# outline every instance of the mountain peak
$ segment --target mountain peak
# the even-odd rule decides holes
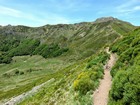
[[[104,22],[117,20],[117,18],[111,17],[102,17],[95,20],[95,22],[99,23],[100,22]]]

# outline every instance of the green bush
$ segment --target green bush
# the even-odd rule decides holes
[[[74,81],[73,86],[75,91],[79,91],[80,93],[85,94],[89,91],[95,89],[95,84],[92,79],[91,77],[94,77],[92,76],[97,75],[93,72],[83,72],[77,76],[79,77]]]
[[[120,56],[120,57],[119,61],[123,62],[127,61],[128,62],[131,60],[134,48],[129,48],[123,52]]]
[[[112,88],[110,92],[110,99],[111,99],[110,103],[119,102],[123,103],[121,104],[124,105],[129,105],[133,104],[134,105],[138,105],[140,102],[140,81],[139,77],[140,79],[140,74],[139,70],[140,68],[136,69],[138,68],[134,68],[134,71],[133,68],[130,69],[130,70],[126,72],[127,71],[119,71],[115,77],[113,81]]]
[[[92,68],[86,70],[80,73],[75,81],[74,80],[73,87],[75,91],[79,91],[80,93],[85,95],[88,91],[93,90],[94,90],[98,87],[99,83],[99,79],[103,78],[103,69],[102,65],[101,67],[98,65],[94,65],[96,66],[92,66]]]
[[[0,42],[1,47],[0,45],[0,51],[6,52],[18,46],[20,42],[20,40],[16,39],[11,39],[13,38],[7,39],[9,38],[6,39],[6,38],[1,41]]]
[[[12,57],[9,56],[5,54],[1,54],[3,55],[0,55],[0,63],[4,63],[8,64],[12,61]]]
[[[54,44],[46,45],[48,44],[43,44],[38,47],[36,49],[33,54],[38,54],[43,56],[44,58],[55,57],[59,56],[65,52],[69,51],[68,50],[68,48],[61,48],[58,44]]]
[[[101,64],[105,64],[106,60],[110,57],[109,56],[107,53],[103,52],[101,53],[93,59],[90,60],[87,65],[87,68],[91,68],[92,66],[97,65],[100,63]]]
[[[11,62],[12,61],[12,57],[15,56],[30,55],[32,55],[33,52],[36,48],[37,47],[39,46],[40,42],[41,41],[37,40],[25,39],[27,40],[23,40],[23,41],[19,43],[20,42],[15,42],[18,40],[16,40],[12,43],[13,42],[10,43],[9,41],[8,46],[4,41],[3,46],[3,48],[5,48],[8,50],[3,50],[1,46],[0,52],[1,51],[7,51],[1,55],[0,56],[0,63],[6,63],[7,64]]]
[[[140,30],[139,28],[135,30],[129,35],[124,37],[124,38],[113,45],[112,46],[112,50],[116,51],[119,56],[120,56],[117,62],[111,71],[111,75],[114,77],[113,80],[112,89],[111,87],[110,96],[109,94],[110,98],[109,105],[139,105],[140,101],[140,71],[139,73],[140,65],[140,52],[139,54],[140,48]]]
[[[57,45],[59,44],[52,44],[48,45],[44,44],[40,44],[40,41],[39,40],[31,39],[26,39],[22,41],[21,41],[19,45],[15,47],[11,48],[13,49],[8,48],[10,49],[5,51],[8,51],[1,54],[3,55],[0,55],[0,63],[5,63],[7,64],[11,62],[12,61],[12,57],[15,56],[30,55],[36,55],[34,54],[42,55],[44,58],[55,57],[59,56],[68,51],[68,48],[62,48],[59,46]]]
[[[33,54],[34,50],[39,46],[40,42],[39,40],[35,40],[27,39],[23,41],[19,44],[19,46],[9,51],[9,55],[13,57],[13,56],[17,56],[28,55]]]

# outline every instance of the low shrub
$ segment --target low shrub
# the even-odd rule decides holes
[[[127,71],[122,70],[118,72],[113,81],[112,88],[110,92],[110,103],[117,103],[117,105],[119,101],[120,103],[121,101],[122,105],[138,105],[140,102],[140,81],[139,77],[140,79],[140,74],[139,69],[134,68],[134,71],[133,68],[130,69],[130,70],[126,72]]]
[[[112,87],[110,91],[109,98],[110,96],[109,105],[139,105],[140,101],[140,71],[139,73],[140,65],[140,52],[139,54],[140,48],[139,49],[140,45],[140,30],[139,28],[135,30],[128,36],[126,36],[121,40],[117,43],[116,43],[112,46],[112,50],[115,50],[120,57],[119,58],[117,62],[113,68],[111,72],[111,74],[114,78],[113,79]]]
[[[73,84],[74,90],[78,91],[83,94],[85,94],[89,91],[95,89],[95,85],[91,77],[92,77],[97,74],[93,72],[83,72],[79,74],[76,80],[75,80]]]

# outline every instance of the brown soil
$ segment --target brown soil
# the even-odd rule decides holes
[[[110,58],[104,67],[104,77],[100,82],[100,84],[97,90],[94,92],[93,97],[93,104],[96,105],[107,105],[108,101],[108,97],[109,91],[110,90],[112,81],[111,82],[112,76],[111,78],[110,72],[111,68],[112,68],[116,61],[116,55],[115,54],[111,54],[109,51],[109,48],[107,48],[106,51],[109,55],[110,53]]]

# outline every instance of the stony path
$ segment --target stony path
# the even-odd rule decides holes
[[[94,92],[93,97],[93,105],[107,105],[108,101],[109,89],[110,91],[112,80],[111,82],[112,76],[111,78],[110,72],[111,68],[112,68],[116,61],[116,55],[115,54],[111,54],[109,51],[109,49],[108,47],[106,51],[109,55],[110,53],[110,58],[104,67],[104,77],[100,82],[100,84],[97,90]]]
[[[29,91],[18,96],[11,98],[10,100],[3,104],[4,105],[15,105],[19,103],[27,97],[32,95],[38,91],[41,87],[50,82],[54,81],[54,78],[47,81],[48,82],[43,83],[40,85],[33,87],[32,90]]]

